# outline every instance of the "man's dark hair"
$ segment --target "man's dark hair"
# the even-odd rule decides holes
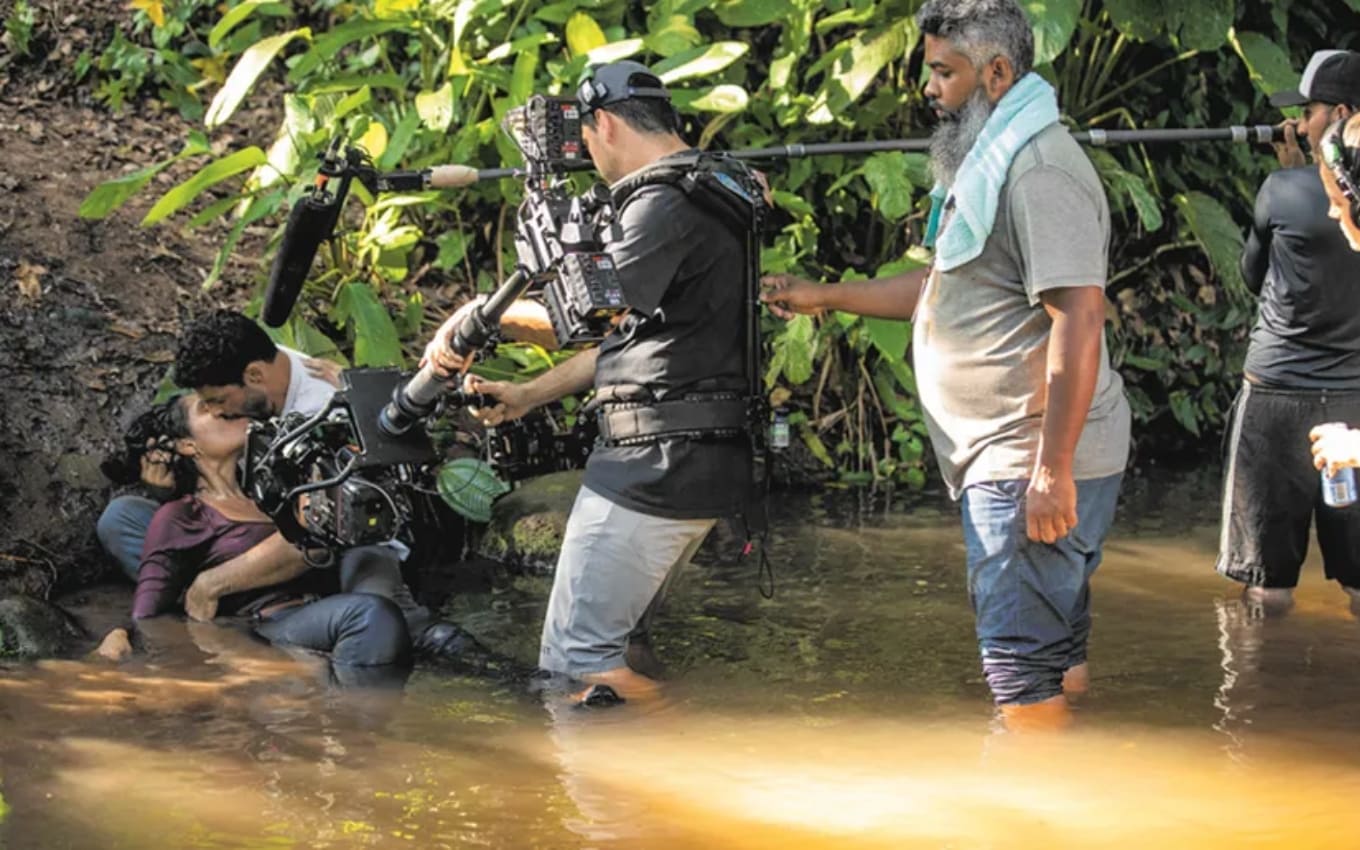
[[[607,111],[618,117],[638,132],[656,134],[668,134],[678,132],[678,120],[674,109],[669,101],[652,98],[634,98],[598,108],[594,111]],[[593,112],[583,117],[583,122],[594,129],[595,121]]]
[[[1032,69],[1034,60],[1034,40],[1031,26],[1024,12],[1014,0],[928,0],[917,13],[916,20],[921,33],[950,41],[958,51],[966,55],[979,70],[997,56],[1006,56],[1013,66],[1017,80]]]
[[[230,310],[219,310],[198,319],[187,328],[179,346],[174,367],[175,382],[181,387],[196,388],[211,386],[244,385],[244,371],[250,363],[257,361],[273,362],[278,353],[278,347],[258,324],[241,314]]]

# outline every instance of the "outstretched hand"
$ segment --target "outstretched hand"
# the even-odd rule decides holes
[[[478,298],[466,303],[451,315],[440,327],[433,338],[427,345],[419,364],[422,368],[428,363],[432,365],[434,373],[442,379],[453,381],[455,386],[458,378],[463,375],[472,364],[474,357],[457,354],[452,348],[452,342],[457,331],[469,314],[482,303],[482,299]]]
[[[763,277],[761,281],[761,301],[768,305],[771,312],[778,317],[787,320],[791,319],[797,314],[820,314],[824,308],[822,301],[823,286],[792,275],[780,274]]]
[[[492,408],[469,408],[472,415],[485,426],[492,427],[520,418],[534,406],[527,397],[522,384],[500,381],[490,381],[475,375],[467,375],[464,382],[464,387],[467,392],[488,395],[500,401]]]

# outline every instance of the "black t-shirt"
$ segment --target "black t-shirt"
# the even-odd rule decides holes
[[[595,388],[644,386],[656,400],[676,399],[693,392],[744,392],[744,331],[745,243],[725,224],[690,200],[678,187],[649,184],[637,190],[620,210],[621,238],[609,244],[631,312],[601,343],[595,373]],[[750,484],[750,440],[744,436],[730,439],[667,439],[639,446],[596,446],[587,463],[584,482],[589,488],[632,510],[669,518],[727,517],[742,510]]]
[[[1266,179],[1258,194],[1253,222],[1240,263],[1247,286],[1260,295],[1260,309],[1246,357],[1244,370],[1254,381],[1265,386],[1302,389],[1360,389],[1360,254],[1352,253],[1335,221],[1328,218],[1328,200],[1316,166],[1277,170]]]

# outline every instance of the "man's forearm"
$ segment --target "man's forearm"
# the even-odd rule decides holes
[[[853,281],[827,286],[822,294],[825,308],[866,316],[891,319],[911,319],[914,314],[920,294],[929,275],[929,269],[919,269],[891,277],[865,281]]]
[[[524,385],[527,407],[538,407],[558,400],[566,396],[583,392],[593,386],[598,352],[598,348],[591,348],[580,352],[570,359]]]
[[[1089,413],[1099,373],[1105,306],[1103,290],[1095,287],[1060,289],[1044,296],[1044,305],[1053,320],[1047,355],[1047,395],[1037,464],[1060,474],[1071,474],[1076,448]]]
[[[300,550],[287,541],[280,533],[275,533],[243,554],[201,573],[196,580],[205,584],[215,599],[234,593],[277,585],[299,576],[309,568]]]

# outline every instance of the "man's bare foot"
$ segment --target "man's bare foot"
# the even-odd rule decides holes
[[[1349,605],[1352,615],[1360,620],[1360,588],[1355,588],[1342,585],[1342,589],[1346,592],[1349,598]]]
[[[1063,694],[1071,701],[1074,697],[1079,698],[1088,692],[1090,685],[1089,667],[1087,662],[1083,662],[1070,668],[1064,672],[1062,683]]]
[[[640,674],[626,666],[603,672],[583,675],[579,678],[589,684],[601,684],[608,685],[620,696],[629,701],[645,701],[658,699],[660,692],[660,684],[654,680]],[[587,690],[573,696],[577,698],[584,697]]]
[[[1243,599],[1248,605],[1258,606],[1266,616],[1281,616],[1287,613],[1294,605],[1292,589],[1288,588],[1270,588],[1250,586],[1243,589]]]
[[[132,654],[133,650],[128,633],[124,628],[115,628],[106,636],[92,653],[92,657],[97,657],[117,663],[125,660]]]
[[[1069,705],[1065,696],[1059,695],[1040,702],[1021,705],[1001,705],[1001,714],[1008,732],[1027,733],[1061,731],[1069,727],[1072,720]]]

